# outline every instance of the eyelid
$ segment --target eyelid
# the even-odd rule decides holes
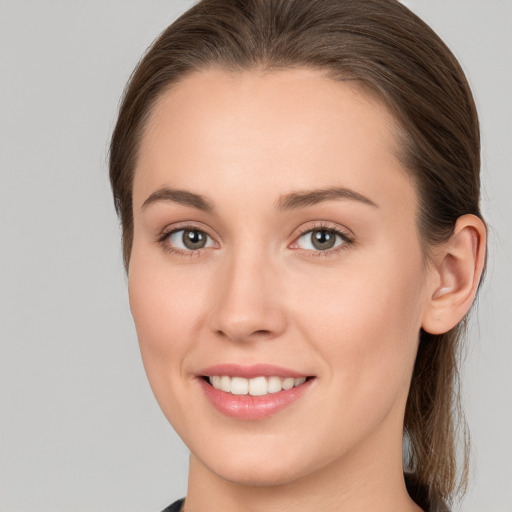
[[[335,254],[337,252],[355,244],[355,239],[353,233],[348,229],[333,223],[324,221],[317,221],[312,224],[308,224],[300,228],[298,233],[295,237],[290,247],[295,250],[300,250],[306,253],[311,253],[311,256],[327,256]],[[328,231],[333,233],[341,238],[344,242],[332,248],[324,250],[314,249],[304,249],[297,246],[298,240],[306,234],[315,231]]]
[[[306,223],[299,228],[298,229],[298,234],[296,238],[310,231],[320,230],[324,230],[338,232],[348,238],[353,238],[354,236],[353,232],[349,229],[336,223],[329,221],[319,220],[321,221],[314,221],[310,223]]]
[[[163,237],[167,236],[172,233],[181,230],[196,230],[204,232],[208,234],[208,229],[200,223],[196,223],[195,221],[184,221],[165,226],[164,228],[159,231],[158,237]]]
[[[294,238],[292,243],[288,246],[294,250],[300,250],[310,254],[310,256],[330,256],[355,244],[355,240],[354,235],[351,230],[334,223],[323,221],[316,221],[299,228],[298,233]],[[164,228],[159,234],[156,242],[169,252],[189,256],[197,256],[201,253],[203,249],[211,249],[212,247],[204,247],[196,249],[183,249],[172,246],[166,242],[171,234],[184,230],[199,231],[203,233],[214,243],[215,247],[220,247],[215,237],[211,235],[208,228],[199,223],[192,221],[184,221],[184,222],[171,225]],[[329,231],[340,237],[344,242],[332,248],[324,250],[316,249],[304,249],[297,246],[297,242],[301,237],[310,232],[323,230]]]
[[[196,249],[183,249],[171,245],[167,242],[170,236],[175,233],[188,230],[193,231],[198,231],[203,233],[213,242],[215,246],[219,245],[215,238],[210,233],[208,229],[199,223],[186,221],[184,222],[166,226],[157,236],[156,243],[160,245],[168,252],[181,255],[196,256],[204,249],[210,249],[213,247],[204,247]]]

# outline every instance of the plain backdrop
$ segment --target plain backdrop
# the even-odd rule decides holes
[[[156,512],[186,492],[187,451],[163,417],[146,382],[127,302],[126,282],[122,268],[118,224],[113,209],[106,168],[107,146],[123,87],[138,59],[157,34],[192,3],[185,0],[0,0],[0,216],[1,220],[0,483],[0,511],[5,512]],[[460,60],[472,85],[481,117],[483,148],[483,209],[490,225],[489,266],[475,321],[471,325],[468,354],[464,372],[464,399],[474,447],[471,487],[460,509],[466,512],[512,512],[512,348],[510,328],[512,309],[512,2],[508,0],[408,0],[407,5],[429,23],[449,45]]]

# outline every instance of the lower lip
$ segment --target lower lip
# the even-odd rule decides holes
[[[271,393],[263,396],[241,395],[237,395],[229,393],[216,389],[202,378],[198,378],[202,389],[212,405],[220,412],[229,417],[246,420],[256,420],[266,418],[282,410],[297,401],[310,387],[314,379],[310,379],[298,386],[293,388],[275,393]]]

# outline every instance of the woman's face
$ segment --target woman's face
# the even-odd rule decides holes
[[[394,121],[380,103],[348,83],[334,82],[308,69],[235,73],[213,69],[193,74],[163,95],[153,112],[142,141],[133,184],[134,240],[129,270],[130,302],[147,376],[163,412],[190,449],[195,462],[223,479],[251,484],[286,483],[326,467],[368,468],[386,458],[400,464],[403,414],[427,297],[427,277],[416,227],[417,193],[398,160]]]

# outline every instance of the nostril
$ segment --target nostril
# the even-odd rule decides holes
[[[267,337],[272,335],[271,331],[267,330],[258,330],[253,333],[252,334],[252,335],[267,336]]]
[[[268,338],[273,336],[272,331],[263,329],[256,330],[252,332],[246,333],[241,332],[237,333],[233,330],[232,332],[227,332],[219,328],[216,332],[219,336],[232,339],[236,339],[242,341],[246,341],[251,339],[264,338]]]

